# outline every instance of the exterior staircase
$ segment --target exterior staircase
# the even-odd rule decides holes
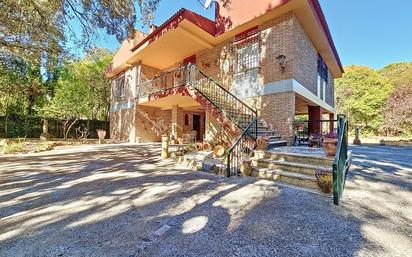
[[[294,186],[302,187],[314,190],[319,190],[316,177],[315,175],[317,170],[327,171],[331,171],[333,160],[332,158],[289,153],[285,153],[261,151],[255,151],[254,157],[252,159],[252,164],[254,168],[254,173],[252,174],[258,178],[271,180]]]

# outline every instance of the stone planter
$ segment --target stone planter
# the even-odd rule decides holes
[[[337,142],[338,144],[338,139],[330,138],[325,138],[323,141],[323,145],[325,152],[327,156],[335,156],[336,152]]]
[[[105,139],[106,133],[106,131],[102,129],[98,129],[96,130],[98,135],[99,140],[99,144],[104,144],[105,142],[104,137]]]
[[[169,137],[166,135],[165,135],[161,137],[162,142],[161,153],[161,158],[165,159],[169,157],[168,147],[169,145]]]
[[[244,176],[251,176],[252,174],[252,161],[248,159],[249,160],[243,160],[242,165],[241,163],[240,171],[243,177]]]

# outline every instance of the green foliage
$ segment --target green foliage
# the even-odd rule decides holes
[[[55,89],[54,96],[44,110],[44,114],[49,117],[56,117],[64,119],[79,119],[83,118],[90,119],[98,119],[102,120],[107,119],[107,115],[109,108],[110,82],[104,77],[106,68],[109,64],[111,60],[111,55],[106,49],[95,49],[86,55],[83,59],[64,64],[61,70],[60,78]]]
[[[39,62],[43,56],[58,56],[67,49],[68,41],[73,42],[88,49],[92,44],[93,39],[99,35],[99,31],[104,30],[107,34],[115,36],[121,42],[128,36],[134,34],[134,26],[137,19],[135,3],[139,6],[141,18],[145,25],[151,22],[160,0],[97,0],[93,1],[87,0],[26,0],[22,1],[10,0],[1,0],[0,5],[0,48],[2,52],[14,55],[32,63]]]
[[[412,62],[390,64],[380,70],[374,70],[367,67],[359,66],[350,66],[345,68],[345,73],[342,79],[336,80],[336,90],[337,106],[338,112],[343,113],[348,115],[349,123],[352,127],[359,126],[363,134],[372,134],[376,135],[381,134],[389,136],[401,136],[412,137]]]
[[[394,64],[390,64],[379,71],[381,74],[389,78],[395,86],[393,93],[388,98],[384,111],[384,117],[385,121],[381,129],[384,134],[394,136],[404,135],[402,136],[412,137],[412,63],[398,63]]]
[[[361,66],[350,66],[345,68],[345,73],[342,78],[336,81],[336,86],[337,106],[338,112],[346,114],[352,127],[357,126],[361,127],[363,133],[377,134],[384,120],[383,111],[387,99],[393,90],[393,83],[387,78],[381,75],[376,71],[367,67]]]
[[[14,153],[18,153],[22,152],[24,148],[25,138],[20,138],[16,140],[18,141],[13,141],[9,142],[3,146],[3,153],[8,154]]]

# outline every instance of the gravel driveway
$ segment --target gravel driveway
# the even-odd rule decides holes
[[[412,148],[354,146],[353,151],[355,159],[341,207],[333,206],[331,198],[253,178],[233,178],[229,179],[206,173],[189,171],[159,159],[159,145],[123,145],[86,146],[68,148],[37,154],[0,157],[0,256],[220,256],[412,256],[412,183]]]

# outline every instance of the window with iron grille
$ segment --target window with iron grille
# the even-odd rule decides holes
[[[235,72],[241,72],[256,68],[260,66],[260,47],[259,32],[258,27],[254,27],[240,34],[236,35],[234,40],[235,56],[236,59],[234,68]]]
[[[112,81],[112,91],[113,99],[117,99],[122,98],[125,96],[125,78],[124,73],[115,77]]]

